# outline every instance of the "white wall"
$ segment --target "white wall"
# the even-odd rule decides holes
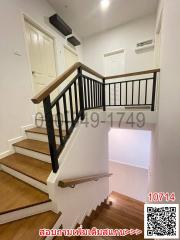
[[[32,88],[31,72],[29,67],[26,49],[23,29],[22,12],[28,16],[47,31],[51,33],[55,38],[57,65],[57,70],[58,74],[64,71],[64,67],[63,44],[66,42],[63,36],[54,29],[48,22],[48,17],[55,13],[51,6],[44,0],[33,0],[29,1],[19,0],[7,0],[5,1],[1,0],[0,17],[1,15],[0,27],[1,31],[0,50],[1,55],[0,58],[1,71],[0,88],[0,144],[0,154],[8,149],[8,140],[17,137],[21,135],[20,128],[22,126],[27,125],[32,123],[32,115],[34,112],[34,106],[30,100],[33,95]],[[13,53],[17,50],[21,56],[18,56]]]
[[[108,138],[109,144],[108,151],[109,149],[109,160],[132,166],[148,169],[149,165],[150,154],[151,140],[151,131],[149,130],[145,130],[125,129],[111,128],[109,132]]]
[[[52,173],[51,174],[48,180],[48,186],[50,193],[50,197],[57,205],[58,210],[62,212],[62,221],[63,227],[74,227],[77,222],[81,223],[84,217],[88,214],[94,209],[108,196],[109,192],[109,178],[104,178],[98,181],[85,183],[78,185],[74,188],[65,188],[65,189],[58,187],[59,180],[76,178],[98,174],[108,172],[108,156],[107,152],[108,146],[107,142],[108,142],[107,134],[108,132],[106,124],[100,124],[98,128],[93,128],[89,125],[87,128],[84,124],[80,124],[82,125],[77,126],[59,158],[60,168],[56,175]]]
[[[148,171],[147,169],[139,168],[122,164],[121,164],[117,162],[110,161],[109,164],[109,171],[114,174],[111,176],[110,181],[110,191],[114,191],[119,192],[123,194],[141,201],[145,202],[147,194],[148,178]]]
[[[159,7],[158,17],[163,7],[162,27],[161,36],[161,66],[160,89],[159,112],[159,117],[157,130],[154,136],[154,152],[152,156],[151,169],[150,173],[151,174],[149,191],[173,192],[175,192],[177,201],[177,203],[180,203],[180,189],[179,185],[180,179],[180,129],[179,125],[180,121],[180,82],[179,78],[180,46],[180,32],[178,27],[180,22],[180,0],[164,0]]]
[[[124,48],[126,51],[126,72],[136,71],[153,68],[153,55],[154,55],[153,51],[143,52],[140,54],[135,53],[136,42],[147,40],[154,37],[155,21],[155,15],[150,16],[130,22],[113,29],[84,40],[83,45],[83,57],[85,64],[91,67],[100,73],[104,74],[103,56],[105,53]]]

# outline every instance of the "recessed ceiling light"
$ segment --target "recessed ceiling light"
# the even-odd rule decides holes
[[[101,0],[101,6],[103,10],[104,8],[104,10],[108,8],[110,4],[110,1],[108,0]]]

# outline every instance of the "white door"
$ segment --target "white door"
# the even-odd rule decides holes
[[[65,70],[72,66],[74,64],[79,61],[78,56],[75,52],[68,48],[69,47],[64,46],[64,50],[65,64]],[[62,85],[63,87],[69,83],[74,77],[77,73],[77,71],[74,72],[74,73],[70,75],[67,79]],[[73,85],[71,89],[72,93],[72,98],[73,108],[73,112],[75,115],[75,100],[74,95],[75,97],[74,89]],[[67,103],[67,108],[68,112],[69,113],[70,113],[70,105],[68,94],[67,95],[67,99],[66,97]],[[70,114],[69,115],[68,113],[68,115],[68,116],[70,120]]]
[[[74,63],[78,62],[78,56],[75,52],[71,51],[68,47],[65,46],[64,48],[65,62],[65,67],[66,69],[73,65]]]
[[[105,54],[104,57],[105,70],[105,74],[106,76],[117,75],[123,74],[125,71],[125,51],[123,50],[118,50],[120,51],[116,51],[109,53]]]
[[[104,62],[105,76],[110,76],[124,74],[125,72],[125,51],[123,50],[118,50],[113,52],[105,54],[104,55]],[[114,92],[114,85],[111,85],[110,90],[111,95],[110,96],[110,104],[119,104],[120,102],[120,87],[117,83],[116,90],[116,101],[115,103]],[[109,90],[107,86],[106,87],[106,104],[109,104]],[[123,80],[122,78],[118,79],[118,78],[115,79],[107,81],[105,82],[118,82]],[[124,98],[124,96],[121,97]]]
[[[26,35],[28,46],[31,65],[33,80],[33,84],[34,94],[38,93],[44,88],[53,80],[56,78],[55,56],[54,51],[54,41],[51,37],[34,26],[28,22],[27,21],[25,22],[26,28]],[[43,112],[43,105],[42,103],[38,105],[37,106],[37,111],[42,112]],[[53,98],[57,95],[57,91],[55,91],[51,94],[51,98]]]
[[[78,59],[78,55],[67,47],[65,46],[64,47],[65,66],[65,70],[66,70],[74,64],[79,61]],[[78,72],[73,72],[75,73],[71,74],[69,78],[67,78],[67,79],[64,83],[65,85],[69,83],[77,73]]]

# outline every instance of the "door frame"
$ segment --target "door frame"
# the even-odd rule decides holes
[[[118,49],[106,52],[103,54],[103,63],[104,75],[106,75],[105,62],[105,57],[106,57],[120,53],[124,53],[125,63],[124,69],[124,73],[126,73],[126,49],[125,48],[122,48]]]
[[[69,46],[66,44],[63,45],[64,57],[64,69],[66,69],[65,55],[65,49],[69,51],[73,54],[77,56],[79,61],[79,56],[77,52]]]
[[[53,33],[52,33],[43,26],[37,22],[27,14],[23,12],[21,12],[21,16],[23,31],[25,44],[25,48],[27,60],[28,62],[29,74],[31,81],[32,94],[36,94],[34,92],[33,80],[31,64],[29,52],[28,41],[27,43],[26,32],[26,22],[30,23],[33,26],[50,37],[53,41],[54,56],[55,64],[55,72],[57,77],[57,65],[57,51],[56,38]]]
[[[64,44],[64,49],[66,49],[71,52],[78,57],[79,57],[77,52],[69,46],[66,44]]]

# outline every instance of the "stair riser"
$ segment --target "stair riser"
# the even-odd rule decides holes
[[[51,163],[51,160],[49,155],[44,154],[40,153],[30,150],[15,146],[14,145],[15,151],[15,152],[19,153],[23,155],[29,156],[33,158],[35,158],[42,161],[49,163]]]
[[[42,134],[34,133],[27,132],[26,134],[28,139],[36,140],[46,142],[48,142],[48,138],[47,135]],[[56,144],[59,144],[60,142],[60,141],[59,137],[56,137]]]
[[[35,124],[34,125],[35,127],[46,128],[46,122],[41,120],[36,120]],[[54,129],[58,129],[58,126],[56,122],[54,120]],[[62,129],[65,129],[65,122],[62,122]],[[72,119],[71,118],[68,114],[68,119]],[[69,127],[71,124],[71,122],[69,122]]]
[[[21,219],[27,217],[32,216],[36,214],[42,213],[52,209],[52,202],[46,202],[48,203],[44,203],[34,206],[25,208],[18,210],[3,214],[0,215],[0,224],[2,224],[10,222]]]
[[[3,171],[8,173],[13,176],[29,184],[29,185],[33,185],[32,186],[37,188],[44,192],[48,193],[48,190],[47,185],[44,184],[32,178],[21,173],[6,166],[2,164],[1,163],[0,167]]]

